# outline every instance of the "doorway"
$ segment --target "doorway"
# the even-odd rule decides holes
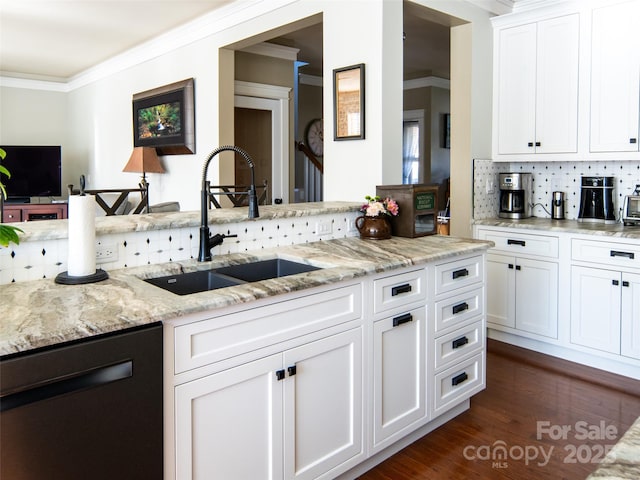
[[[289,203],[289,197],[289,99],[290,88],[237,81],[235,86],[234,111],[234,134],[235,144],[245,148],[255,162],[255,179],[257,185],[262,185],[266,179],[268,183],[267,194],[267,203]],[[250,181],[249,169],[245,162],[236,158],[234,175],[236,184],[248,185]]]
[[[254,173],[256,185],[267,185],[266,204],[270,203],[271,194],[269,186],[273,185],[272,174],[272,114],[271,110],[264,110],[235,107],[234,114],[234,128],[236,144],[248,152],[254,163]],[[240,155],[236,154],[234,166],[234,185],[244,187],[250,185],[251,179],[249,165]]]

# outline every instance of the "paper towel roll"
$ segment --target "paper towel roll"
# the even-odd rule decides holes
[[[92,275],[96,273],[95,219],[96,213],[96,206],[95,197],[91,195],[74,195],[69,197],[68,214],[68,244],[69,248],[68,257],[68,275],[74,277]]]

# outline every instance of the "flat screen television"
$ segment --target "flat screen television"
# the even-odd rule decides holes
[[[6,156],[0,162],[11,174],[11,179],[3,176],[2,181],[5,185],[7,193],[7,202],[28,202],[31,197],[52,197],[61,195],[61,146],[0,146],[6,152]]]

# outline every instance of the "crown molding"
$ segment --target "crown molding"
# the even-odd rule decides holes
[[[323,87],[323,77],[321,76],[300,73],[298,77],[299,83],[302,84],[319,87]]]
[[[406,90],[429,87],[436,87],[445,89],[450,90],[450,80],[444,78],[432,76],[427,76],[429,77],[425,77],[409,80],[403,81],[403,89]]]
[[[238,51],[240,51],[258,55],[266,56],[291,61],[296,61],[300,49],[275,44],[267,42],[262,42],[262,43],[243,48]]]

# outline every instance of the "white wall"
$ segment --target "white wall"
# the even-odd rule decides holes
[[[64,183],[76,183],[80,173],[88,174],[89,186],[95,188],[136,186],[138,175],[121,172],[132,150],[131,96],[135,93],[191,77],[195,78],[196,138],[196,155],[163,156],[162,161],[168,174],[149,174],[151,203],[177,199],[184,210],[198,210],[202,164],[208,153],[219,144],[219,111],[226,118],[219,99],[218,48],[233,44],[238,48],[273,37],[272,29],[321,13],[324,26],[324,46],[325,194],[325,200],[359,200],[375,191],[375,185],[401,183],[402,104],[402,0],[367,0],[365,9],[363,0],[280,0],[263,3],[249,12],[239,7],[234,10],[223,10],[226,15],[197,27],[212,32],[201,39],[76,88],[67,94],[68,126],[59,127],[51,134],[65,144]],[[471,211],[471,157],[490,155],[490,103],[491,64],[485,60],[491,56],[491,31],[487,14],[463,1],[421,0],[415,2],[481,22],[473,31],[473,65],[471,118],[475,122],[458,131],[471,137],[471,149],[465,149],[454,167],[469,171],[460,177],[460,190],[469,194],[461,197],[465,210]],[[333,142],[333,69],[358,63],[366,63],[366,140]],[[3,88],[1,105],[3,128],[7,118],[15,116],[16,105],[7,105],[4,96],[14,96],[14,92]],[[2,131],[2,142],[20,143],[17,137]],[[217,181],[217,168],[209,168],[209,179]],[[32,91],[24,96],[39,95]],[[27,128],[24,123],[15,129]]]

